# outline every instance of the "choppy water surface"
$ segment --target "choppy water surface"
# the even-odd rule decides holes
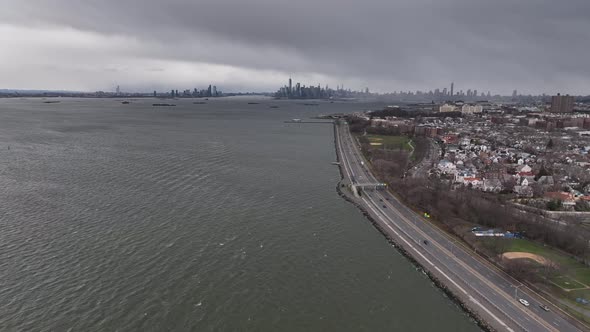
[[[126,106],[115,100],[67,99],[48,105],[40,99],[0,99],[0,331],[478,331],[478,327],[389,244],[355,208],[337,195],[338,169],[329,163],[335,159],[331,125],[284,124],[283,120],[339,111],[356,111],[371,106],[359,104],[321,103],[316,107],[288,101],[258,100],[259,104],[248,104],[252,99],[227,98],[207,101],[204,105],[194,105],[191,100],[176,100],[177,107],[152,107],[153,100],[137,100]]]

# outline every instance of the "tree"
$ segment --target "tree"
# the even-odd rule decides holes
[[[370,144],[370,140],[365,136],[360,136],[359,139],[359,143],[362,144]]]
[[[552,174],[546,169],[544,165],[542,165],[542,166],[538,173],[535,177],[535,181],[536,181],[540,178],[544,176],[548,176]]]
[[[580,201],[577,201],[575,207],[575,211],[590,211],[590,204],[588,204],[588,202],[582,200],[578,200]]]
[[[533,197],[541,197],[544,195],[545,191],[544,187],[541,185],[537,183],[533,183],[531,186],[533,191]]]
[[[554,143],[552,139],[550,139],[547,144],[546,147],[547,150],[549,150],[553,148],[554,147]]]
[[[561,209],[563,205],[561,200],[552,200],[547,203],[547,209],[551,211],[557,211]]]
[[[490,238],[488,239],[484,242],[487,248],[487,249],[491,251],[492,255],[496,256],[500,256],[504,253],[505,253],[508,248],[508,244],[506,239],[494,237],[495,238]]]
[[[503,193],[505,193],[509,194],[513,192],[515,185],[516,187],[517,182],[515,178],[511,178],[503,182]]]
[[[536,152],[534,148],[532,146],[528,145],[523,148],[524,153],[525,152],[531,154],[535,154]]]

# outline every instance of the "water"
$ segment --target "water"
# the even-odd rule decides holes
[[[329,163],[336,160],[331,125],[284,124],[284,120],[307,117],[321,113],[362,110],[372,105],[327,103],[309,107],[296,102],[261,100],[259,105],[248,105],[252,99],[229,98],[208,101],[207,105],[195,105],[189,100],[175,101],[177,108],[151,107],[152,100],[138,100],[126,106],[115,100],[65,99],[57,104],[45,104],[39,99],[0,99],[0,331],[479,331],[477,325],[388,243],[355,208],[337,195],[338,169]]]

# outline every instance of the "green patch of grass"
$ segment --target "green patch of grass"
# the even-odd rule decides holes
[[[574,277],[575,279],[580,281],[580,282],[584,283],[589,286],[590,286],[590,268],[586,267],[578,267],[580,268],[575,268],[570,271],[570,272]]]
[[[558,264],[563,271],[572,278],[586,285],[590,286],[590,267],[584,265],[571,257],[552,249],[552,248],[543,246],[537,243],[522,239],[506,240],[509,241],[506,251],[515,251],[526,252],[536,254],[548,259]]]
[[[550,280],[564,289],[575,289],[584,288],[586,287],[582,284],[572,279],[567,276],[560,275],[552,278]]]
[[[374,135],[367,135],[366,138],[372,143],[380,143],[383,145],[372,145],[376,148],[382,148],[392,150],[404,149],[410,151],[412,147],[408,144],[411,140],[406,136],[396,136]]]
[[[525,252],[538,255],[557,263],[560,267],[558,274],[552,275],[545,275],[550,279],[543,282],[543,287],[557,298],[563,300],[565,305],[560,307],[572,315],[585,322],[590,322],[590,317],[574,309],[590,310],[590,305],[584,305],[576,302],[576,298],[584,298],[590,301],[590,289],[583,287],[590,286],[590,267],[586,266],[567,255],[553,249],[534,242],[522,239],[480,239],[478,242],[483,246],[489,245],[493,248],[501,248],[501,252]],[[539,273],[544,274],[543,269],[540,265],[534,268]],[[496,243],[493,241],[501,241]]]
[[[509,240],[509,244],[506,251],[515,251],[526,252],[536,254],[544,257],[556,263],[565,268],[571,269],[572,268],[584,268],[584,266],[578,262],[576,260],[553,249],[531,241],[523,239],[513,239]]]
[[[507,239],[508,243],[509,243],[507,247],[506,251],[515,252],[526,252],[536,254],[541,256],[545,256],[549,250],[545,247],[536,243],[527,240],[521,239]]]

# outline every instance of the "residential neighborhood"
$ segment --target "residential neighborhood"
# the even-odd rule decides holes
[[[384,111],[360,113],[356,116],[368,121],[373,129],[400,135],[423,136],[437,143],[440,148],[440,154],[429,167],[428,177],[441,179],[455,186],[464,186],[476,190],[510,196],[517,205],[553,211],[590,211],[590,115],[587,104],[575,104],[576,112],[562,113],[552,112],[551,106],[542,103],[509,105],[484,102],[467,104],[460,101],[444,103],[438,107],[432,106],[430,112],[424,112],[424,105],[407,107],[410,111],[401,111],[400,106],[390,106]],[[419,116],[411,116],[411,107],[418,111]]]

